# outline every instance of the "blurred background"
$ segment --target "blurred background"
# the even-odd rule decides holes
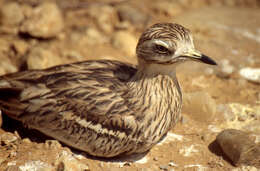
[[[0,75],[30,69],[42,69],[62,64],[87,60],[110,59],[136,64],[135,48],[139,37],[143,30],[156,22],[174,22],[189,28],[193,34],[195,46],[199,50],[217,61],[218,67],[213,67],[203,64],[189,62],[180,66],[177,72],[184,96],[183,119],[172,135],[172,139],[164,145],[153,148],[147,156],[147,161],[125,165],[114,165],[86,158],[76,160],[84,160],[86,166],[95,170],[117,169],[124,170],[137,170],[142,169],[159,170],[182,169],[193,170],[206,168],[218,170],[229,170],[234,168],[229,161],[224,159],[215,151],[210,148],[218,132],[227,128],[234,128],[249,132],[254,136],[256,143],[260,141],[260,18],[260,0],[254,0],[130,0],[12,0],[0,0]],[[0,148],[0,169],[8,169],[8,163],[16,161],[22,165],[34,158],[59,168],[59,163],[64,162],[64,167],[70,167],[65,156],[56,164],[55,152],[64,150],[62,146],[43,141],[37,142],[23,142],[23,136],[17,146],[20,150],[12,148],[4,143]],[[3,123],[1,134],[19,137],[19,135],[6,131],[11,127]],[[10,164],[10,168],[19,166]],[[184,135],[178,139],[177,134]],[[20,155],[12,156],[13,152]],[[35,167],[42,164],[34,163]],[[75,167],[81,165],[75,162]]]

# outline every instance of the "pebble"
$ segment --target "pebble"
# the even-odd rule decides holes
[[[129,5],[121,5],[117,7],[117,9],[120,21],[127,21],[131,23],[133,25],[139,29],[143,29],[148,23],[150,17],[143,12],[137,8]]]
[[[74,170],[84,171],[88,171],[90,170],[88,166],[88,165],[83,162],[82,162],[74,157],[73,154],[70,153],[72,152],[62,151],[59,157],[55,162],[56,167],[57,165],[57,170],[71,171],[71,170],[75,171]]]
[[[126,55],[131,57],[135,56],[135,49],[138,41],[136,37],[133,36],[133,35],[126,31],[118,31],[113,35],[112,42],[113,46],[118,49],[123,51]]]
[[[52,38],[57,36],[62,30],[64,26],[63,19],[63,17],[60,10],[55,3],[47,2],[46,2],[32,9],[31,15],[23,22],[20,28],[20,32],[26,33],[33,37],[40,38]]]
[[[46,140],[45,145],[46,148],[55,149],[60,149],[62,147],[60,143],[56,140]]]
[[[252,141],[248,134],[239,130],[231,129],[227,129],[218,134],[218,135],[216,139],[218,143],[222,149],[225,154],[230,158],[234,165],[239,166],[243,164],[244,165],[249,165],[257,167],[260,167],[260,144],[255,144],[253,140]]]
[[[217,106],[215,101],[207,92],[201,91],[197,91],[199,92],[185,93],[183,95],[183,112],[188,113],[191,118],[192,119],[201,122],[212,122],[215,118],[216,110]]]
[[[260,83],[260,68],[252,68],[248,67],[246,68],[242,68],[239,72],[240,76],[247,80],[257,83]]]
[[[88,28],[86,31],[86,35],[88,42],[88,44],[94,45],[97,44],[101,44],[107,42],[108,40],[105,35],[101,34],[97,29],[92,28]]]
[[[183,11],[183,6],[182,8],[181,4],[175,2],[175,3],[172,1],[159,1],[156,3],[154,3],[153,9],[158,13],[173,17],[178,15],[179,14]]]
[[[219,67],[218,66],[216,70],[217,74],[216,72],[217,76],[218,76],[222,78],[229,78],[231,74],[235,71],[235,67],[232,65],[231,64],[229,60],[227,59],[222,59],[224,60],[220,60],[219,63],[218,61]]]
[[[55,54],[51,51],[47,49],[45,49],[41,47],[34,47],[29,53],[29,54],[27,58],[27,63],[28,69],[43,69],[57,65],[62,64],[63,61],[60,58],[60,57]]]
[[[171,161],[167,164],[172,167],[177,167],[178,165],[172,161]]]
[[[169,166],[167,165],[161,165],[158,167],[162,170],[167,171],[169,170]]]
[[[24,19],[24,15],[22,10],[19,4],[15,2],[10,2],[12,3],[7,3],[5,4],[0,8],[1,24],[9,26],[18,26]]]
[[[102,5],[104,6],[94,6],[90,7],[89,12],[91,17],[94,18],[99,29],[103,31],[103,32],[107,34],[111,34],[114,32],[114,28],[117,24],[119,21],[118,17],[117,12],[113,7],[106,5]]]
[[[18,136],[17,138],[14,134],[7,132],[5,133],[4,133],[0,136],[0,140],[2,144],[7,145],[9,145],[13,143],[18,140]]]

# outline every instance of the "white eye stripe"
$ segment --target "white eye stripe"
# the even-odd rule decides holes
[[[164,42],[166,41],[158,40],[153,40],[153,41],[155,44],[160,45],[168,49],[169,48],[168,43]]]

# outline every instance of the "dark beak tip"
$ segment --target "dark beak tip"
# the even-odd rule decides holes
[[[201,61],[204,63],[211,65],[218,65],[214,60],[209,57],[205,55],[202,55],[201,57]]]

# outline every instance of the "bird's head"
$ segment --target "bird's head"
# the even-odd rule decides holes
[[[146,30],[141,36],[137,45],[136,51],[138,58],[142,63],[151,64],[170,65],[179,63],[185,61],[192,60],[201,62],[212,65],[216,65],[216,62],[210,58],[196,50],[194,46],[192,36],[189,30],[178,24],[170,23],[158,23],[160,24],[155,24]]]

